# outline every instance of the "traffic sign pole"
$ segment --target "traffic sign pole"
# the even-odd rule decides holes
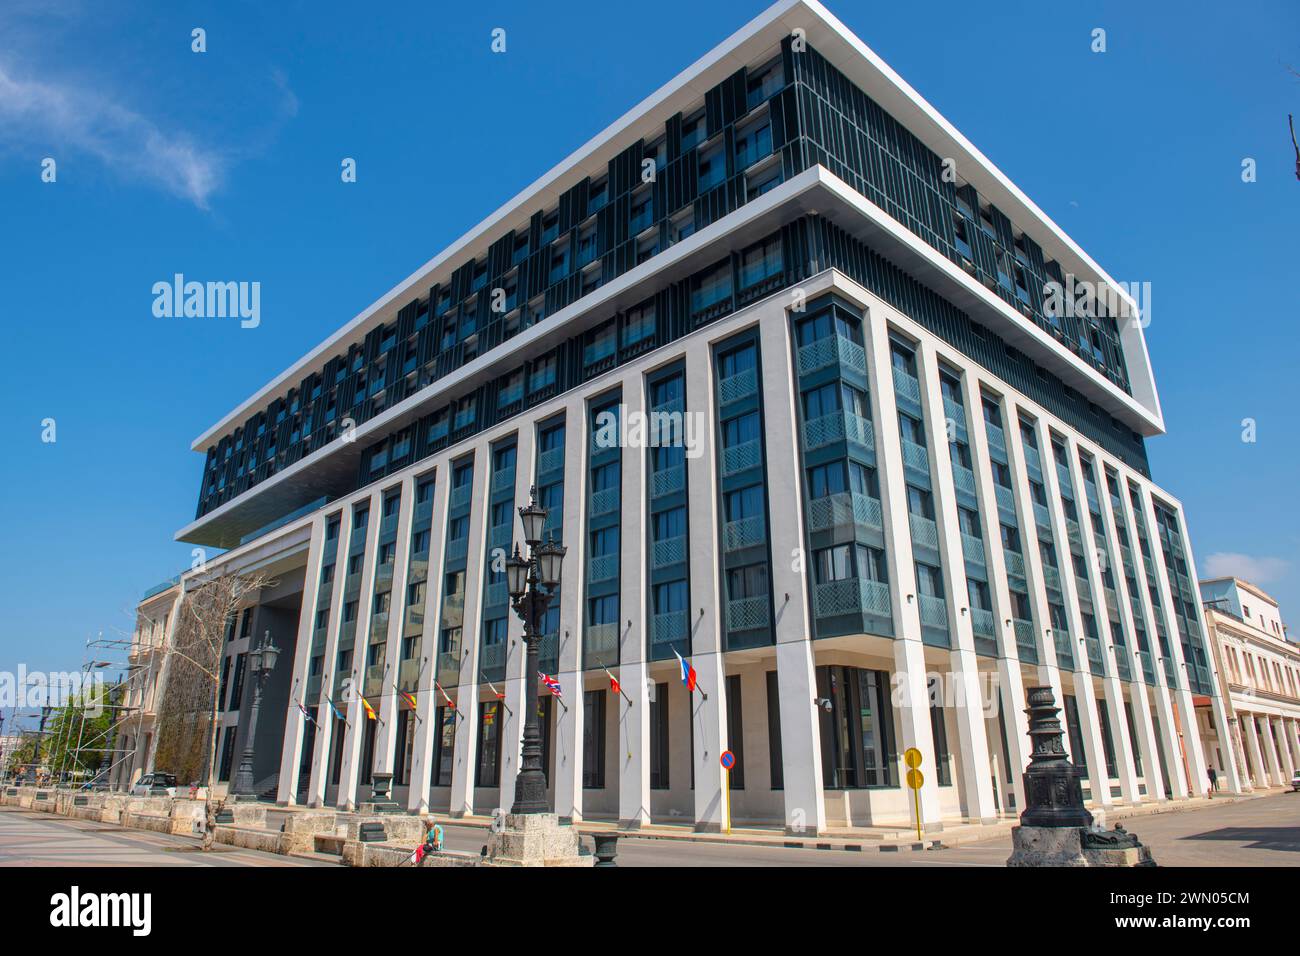
[[[905,765],[909,768],[906,775],[906,781],[909,788],[913,791],[918,842],[923,839],[922,832],[921,806],[919,796],[920,789],[924,782],[924,776],[919,768],[922,761],[922,754],[916,747],[910,747],[905,751],[904,758]]]
[[[724,771],[724,799],[725,811],[724,832],[729,835],[731,831],[730,788],[731,771],[735,764],[735,756],[730,750],[724,750],[720,756],[720,763]]]

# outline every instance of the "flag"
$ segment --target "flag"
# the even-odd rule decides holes
[[[339,710],[330,697],[327,696],[326,698],[332,711],[337,719],[346,723],[346,718]]]
[[[697,673],[693,666],[678,653],[674,650],[681,667],[681,678],[682,682],[691,693],[695,690],[697,682]]]
[[[546,688],[557,698],[562,698],[562,690],[560,682],[554,677],[549,676],[539,671],[539,677]]]
[[[376,720],[377,716],[375,711],[368,701],[363,697],[361,697],[361,702],[367,718],[371,720]]]
[[[315,723],[315,719],[305,706],[300,701],[297,705],[306,720]]]
[[[422,859],[426,852],[424,844],[420,844],[412,853],[407,862],[418,865]]]
[[[401,695],[402,699],[406,702],[413,711],[417,709],[417,702],[415,697],[412,693],[406,692],[402,692]]]
[[[454,703],[447,693],[438,682],[435,681],[435,686],[436,688],[442,696],[446,705],[450,706],[454,706]]]
[[[610,681],[611,691],[616,696],[621,694],[621,687],[617,678],[606,668],[603,668]]]

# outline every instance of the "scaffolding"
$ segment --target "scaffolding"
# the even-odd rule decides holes
[[[54,779],[62,783],[88,788],[108,788],[115,772],[123,761],[135,757],[133,752],[119,752],[119,729],[134,715],[143,713],[142,708],[127,704],[131,692],[139,687],[139,677],[148,673],[148,667],[132,660],[133,639],[129,638],[105,638],[102,633],[87,640],[81,673],[81,691],[75,714],[62,721],[58,765],[51,768]],[[104,693],[94,706],[88,706],[87,695],[91,686],[91,676],[101,671],[115,669],[119,675],[116,681],[104,684]],[[101,708],[110,712],[111,718],[103,729],[87,728],[88,720],[98,715]],[[88,782],[82,780],[92,762],[95,766]],[[70,699],[65,704],[65,713],[74,705]]]

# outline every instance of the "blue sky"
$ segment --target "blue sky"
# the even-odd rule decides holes
[[[0,668],[66,669],[79,663],[88,633],[128,633],[141,592],[189,563],[189,549],[171,538],[193,516],[203,458],[188,447],[196,435],[500,204],[765,7],[763,3],[662,0],[654,4],[566,3],[130,3],[10,0],[0,13],[0,315],[9,362],[0,383],[5,544],[0,549]],[[1152,282],[1152,322],[1147,334],[1170,434],[1148,443],[1155,480],[1185,502],[1200,571],[1247,573],[1282,601],[1284,618],[1300,612],[1300,527],[1294,502],[1300,433],[1282,394],[1295,377],[1299,186],[1285,117],[1299,105],[1300,16],[1292,0],[1231,4],[935,2],[923,5],[835,2],[831,9],[937,107],[1117,279]],[[261,282],[261,325],[247,331],[233,321],[153,318],[151,286],[179,271],[196,278]],[[357,159],[358,183],[340,183],[342,158]],[[192,28],[207,29],[207,53],[190,52]],[[489,51],[492,28],[507,30],[507,53]],[[57,182],[41,182],[42,158],[56,158]],[[1258,181],[1241,182],[1242,158],[1257,160]],[[1093,28],[1106,29],[1107,52],[1090,52]],[[56,419],[57,442],[41,442],[41,421]],[[1241,441],[1243,418],[1257,421],[1257,442]]]

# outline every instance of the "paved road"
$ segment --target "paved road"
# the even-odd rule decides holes
[[[224,846],[207,853],[200,851],[198,839],[72,819],[41,812],[5,808],[0,810],[0,866],[87,866],[210,867],[289,867],[333,865]]]
[[[1120,822],[1150,846],[1157,863],[1167,866],[1300,866],[1300,794],[1289,793],[1192,810],[1152,814]],[[857,851],[773,848],[722,845],[659,839],[621,839],[617,861],[623,866],[828,866],[1003,866],[1012,849],[1009,835],[997,839],[936,850],[883,852],[873,848]],[[444,825],[447,849],[476,852],[487,839],[482,828]]]
[[[208,855],[197,852],[197,840],[80,821],[6,808],[0,811],[0,866],[28,865],[261,866],[331,865],[327,863],[224,847]],[[1151,847],[1156,861],[1163,866],[1300,866],[1300,795],[1288,793],[1192,810],[1147,815],[1123,822]],[[1010,853],[1009,836],[938,850],[887,852],[772,848],[633,838],[620,841],[618,863],[625,866],[1002,866]],[[487,841],[485,829],[451,824],[444,827],[447,849],[475,852]]]

